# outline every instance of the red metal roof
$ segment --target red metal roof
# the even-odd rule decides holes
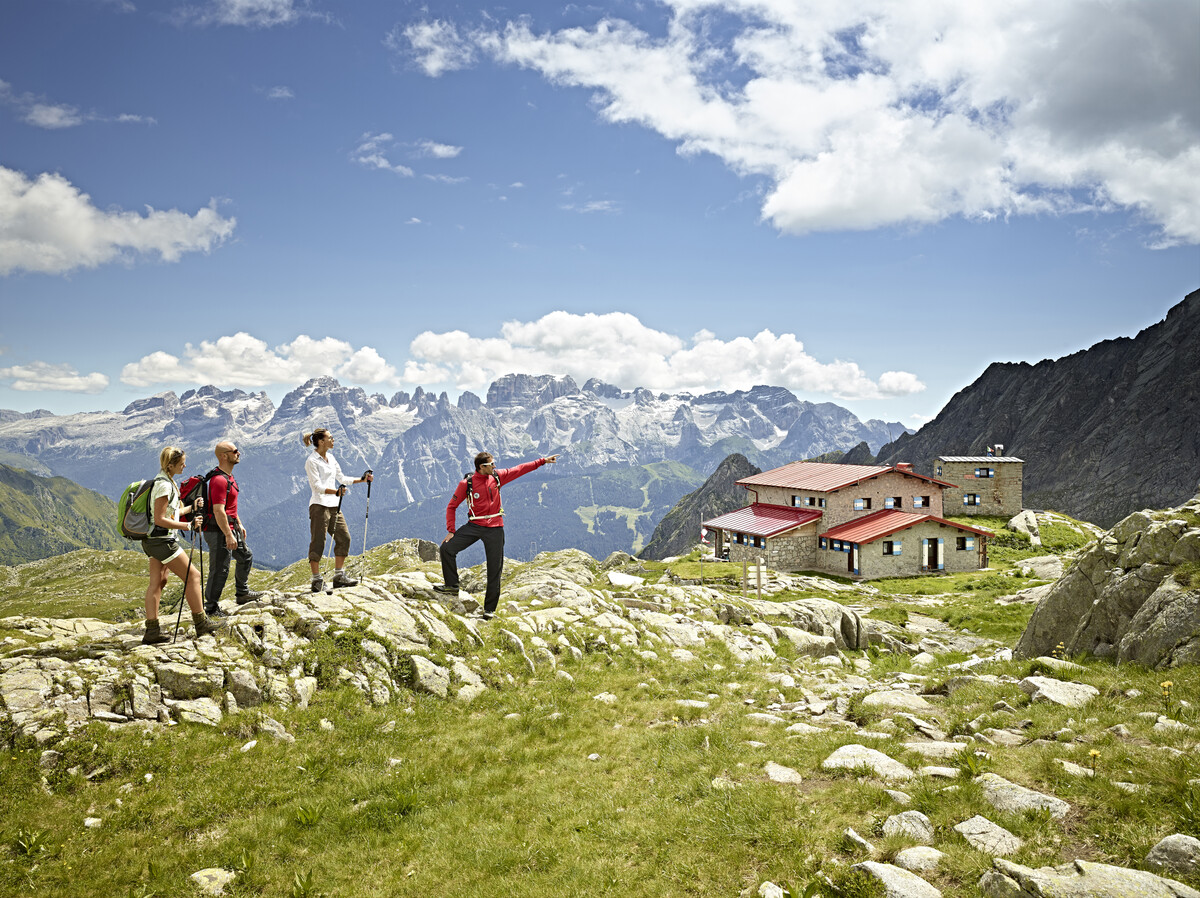
[[[895,466],[880,466],[809,462],[794,462],[787,465],[738,480],[737,484],[747,487],[770,486],[807,490],[817,492],[831,492],[893,471],[908,476],[944,487],[952,487],[956,484],[932,478]]]
[[[928,514],[918,514],[892,509],[886,509],[853,519],[821,534],[823,537],[861,544],[865,544],[908,528],[920,523],[929,521],[959,530],[987,537],[995,535],[988,531],[953,522],[940,517]]]
[[[702,522],[704,528],[728,530],[766,537],[775,536],[816,520],[823,516],[821,510],[794,508],[758,503],[751,505]]]

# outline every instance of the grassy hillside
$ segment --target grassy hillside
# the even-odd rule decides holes
[[[992,859],[960,839],[953,826],[979,813],[1025,841],[1010,859],[1035,868],[1083,860],[1142,868],[1149,848],[1171,832],[1200,837],[1200,668],[1154,671],[1078,658],[1081,666],[1063,674],[1041,661],[997,659],[962,668],[966,651],[936,648],[968,633],[998,641],[979,650],[981,658],[1016,639],[1033,606],[995,601],[1035,582],[1013,574],[1008,562],[1036,553],[1017,544],[993,571],[860,583],[813,577],[771,599],[829,598],[899,627],[899,637],[936,655],[933,660],[879,650],[847,651],[839,665],[802,657],[782,638],[771,661],[738,661],[720,641],[692,646],[681,658],[641,629],[639,646],[587,644],[578,659],[565,652],[533,666],[500,628],[552,645],[565,632],[536,625],[533,615],[554,602],[503,603],[499,620],[479,625],[484,643],[462,642],[453,650],[484,676],[489,689],[469,704],[409,693],[393,704],[374,705],[333,678],[306,709],[268,705],[226,716],[217,726],[92,725],[52,746],[34,744],[0,720],[0,894],[58,897],[195,895],[190,874],[216,866],[237,874],[225,893],[233,898],[428,898],[544,898],[548,896],[715,898],[754,894],[768,880],[814,898],[878,898],[883,892],[850,869],[869,856],[843,837],[850,827],[874,844],[877,860],[890,861],[913,840],[883,833],[887,817],[912,809],[928,816],[943,858],[939,870],[922,875],[948,898],[975,898]],[[60,559],[0,570],[0,617],[29,607],[101,609],[112,595],[144,584],[144,560],[129,553],[77,552]],[[836,748],[857,743],[881,750],[915,770],[931,763],[950,770],[897,783],[882,781],[864,768],[828,770],[822,764]],[[997,810],[974,777],[990,772],[1069,802],[1069,816]],[[1028,675],[1057,675],[1096,687],[1100,695],[1083,710],[1030,701],[1017,682]],[[704,609],[659,595],[677,614],[715,621],[717,609],[738,603],[737,565],[705,565],[705,576],[723,575],[722,594]],[[865,692],[894,688],[915,681],[932,706],[915,717],[865,705]],[[351,569],[371,575],[437,569],[436,562],[412,563],[389,544],[351,561]],[[956,756],[930,760],[911,745],[927,741],[917,725],[963,741]],[[363,648],[334,627],[313,649],[322,664]],[[694,577],[694,559],[643,563],[647,582]],[[307,567],[299,562],[281,572],[256,574],[255,586],[304,589]],[[790,716],[813,726],[795,732],[751,716],[760,712]],[[258,726],[265,715],[281,723],[295,742],[277,741]],[[767,775],[772,763],[793,769],[803,781],[783,784]],[[993,728],[1018,736],[1012,743],[971,736]],[[508,575],[537,565],[513,562]],[[1175,877],[1200,888],[1200,875]]]
[[[116,507],[112,500],[62,477],[42,477],[24,470],[0,464],[0,564],[18,564],[83,548],[112,549],[127,545],[116,526]]]

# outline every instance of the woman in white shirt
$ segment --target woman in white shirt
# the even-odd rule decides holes
[[[224,626],[223,622],[209,620],[203,610],[199,570],[193,566],[176,539],[175,531],[197,530],[198,517],[187,524],[179,520],[180,513],[192,513],[192,506],[181,508],[179,491],[175,479],[187,465],[184,450],[168,445],[160,452],[160,472],[156,477],[150,493],[150,503],[154,525],[148,537],[142,541],[142,549],[149,559],[149,582],[145,595],[146,629],[142,642],[149,645],[166,643],[170,639],[162,633],[158,617],[161,594],[166,584],[168,571],[175,573],[185,584],[184,593],[191,611],[197,637],[216,632]]]
[[[320,563],[324,552],[325,534],[330,533],[334,539],[335,571],[331,587],[355,586],[357,582],[346,575],[343,569],[350,545],[350,535],[344,517],[340,511],[340,500],[347,485],[373,481],[373,475],[369,472],[357,479],[344,475],[336,459],[330,451],[335,439],[326,428],[320,428],[302,436],[304,445],[313,447],[314,451],[306,461],[305,466],[312,493],[309,506],[310,528],[310,543],[308,557],[312,573],[311,591],[318,592],[325,586],[320,571]]]

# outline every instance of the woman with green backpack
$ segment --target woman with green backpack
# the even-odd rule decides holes
[[[161,595],[166,584],[168,571],[175,573],[184,583],[184,593],[191,612],[197,637],[223,629],[224,622],[209,620],[203,610],[199,572],[177,541],[175,531],[198,530],[200,519],[198,513],[190,523],[179,521],[180,515],[193,513],[192,506],[180,507],[179,489],[175,481],[187,464],[184,450],[169,445],[160,452],[160,473],[155,477],[150,496],[153,526],[142,544],[143,551],[149,558],[149,583],[145,594],[146,630],[142,640],[143,644],[154,645],[171,641],[161,630],[158,617]]]

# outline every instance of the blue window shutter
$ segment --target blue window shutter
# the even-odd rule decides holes
[[[966,506],[971,504],[970,501],[970,496],[968,495],[964,495],[963,500],[963,505]]]
[[[894,508],[894,499],[891,497],[889,497],[884,499],[884,505],[885,509],[889,509]]]
[[[980,469],[976,468],[974,472],[974,475],[977,479],[980,475]]]
[[[976,494],[975,499],[975,505],[981,505],[981,495]]]
[[[974,537],[966,537],[966,549],[971,550],[969,549],[974,549]]]
[[[944,557],[944,538],[937,538],[938,548],[938,562],[937,566],[938,570],[943,570],[945,566],[943,561]]]
[[[855,499],[854,502],[854,510],[863,510],[863,506],[864,504],[862,499]]]
[[[902,546],[901,541],[893,541],[893,554],[898,555],[902,554]]]

